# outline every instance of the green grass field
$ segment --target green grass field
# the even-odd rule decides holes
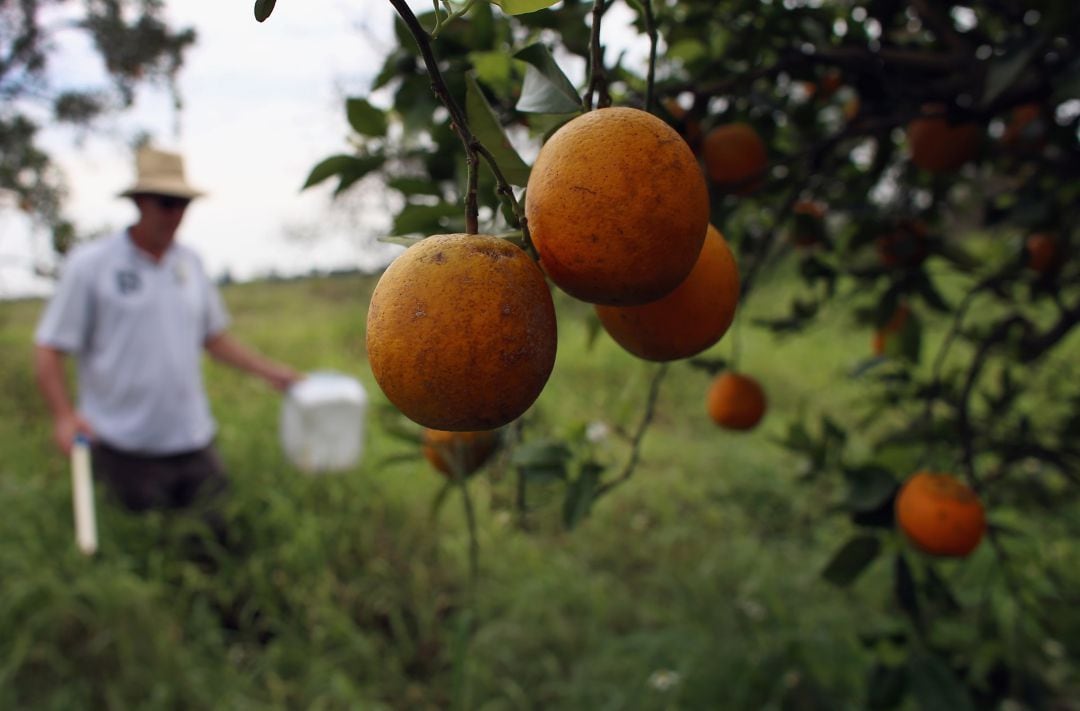
[[[88,561],[74,549],[67,463],[51,446],[49,422],[30,373],[31,335],[41,302],[0,303],[0,452],[0,578],[0,708],[465,709],[673,709],[864,708],[864,681],[871,662],[859,636],[883,615],[875,592],[887,584],[887,564],[876,564],[850,591],[824,582],[820,571],[851,529],[844,517],[825,514],[843,493],[827,482],[800,483],[801,461],[774,442],[801,413],[829,412],[842,420],[865,386],[845,375],[869,351],[869,336],[837,315],[795,338],[780,338],[750,327],[747,317],[779,310],[785,284],[759,290],[740,319],[740,365],[764,383],[771,408],[762,426],[747,435],[719,431],[704,414],[704,393],[711,376],[684,363],[669,367],[633,478],[598,501],[589,517],[569,533],[558,525],[560,494],[555,487],[530,492],[535,509],[523,530],[513,507],[516,483],[504,456],[468,484],[478,520],[480,576],[470,593],[468,529],[459,491],[432,509],[444,482],[397,431],[364,359],[364,316],[373,278],[340,278],[230,286],[225,292],[239,337],[303,370],[337,369],[363,380],[373,402],[362,465],[347,473],[308,478],[287,464],[278,443],[279,396],[254,379],[208,363],[207,378],[234,487],[228,510],[232,552],[210,548],[217,563],[209,568],[185,553],[203,532],[190,517],[128,516],[98,494],[101,552]],[[602,334],[589,348],[586,307],[559,296],[560,344],[554,375],[524,424],[526,436],[571,436],[592,421],[631,431],[641,416],[655,365],[635,361]],[[630,454],[626,443],[613,435],[594,447],[613,475]],[[706,356],[730,356],[730,335]]]

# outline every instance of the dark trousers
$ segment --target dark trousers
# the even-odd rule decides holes
[[[197,450],[172,455],[158,456],[125,452],[102,442],[96,442],[92,448],[92,460],[95,477],[104,482],[114,497],[126,508],[134,512],[183,509],[204,503],[208,504],[226,492],[228,483],[221,458],[213,444]]]

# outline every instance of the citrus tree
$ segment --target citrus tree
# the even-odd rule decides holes
[[[58,124],[92,131],[95,119],[129,108],[134,102],[138,85],[160,84],[175,90],[174,81],[182,65],[185,51],[195,43],[196,33],[190,28],[172,29],[163,18],[163,0],[101,0],[83,3],[66,0],[3,0],[0,7],[0,199],[0,210],[16,208],[28,215],[37,226],[51,233],[53,247],[62,254],[75,239],[76,227],[64,216],[65,178],[39,136],[42,126]],[[101,83],[74,85],[57,77],[56,57],[71,35],[81,35],[90,41],[101,62]]]
[[[762,276],[794,264],[799,293],[752,326],[796,338],[826,314],[842,313],[867,334],[867,356],[853,372],[869,393],[853,412],[792,415],[782,445],[804,458],[806,485],[841,491],[834,513],[850,520],[850,534],[822,572],[826,581],[848,589],[874,564],[889,569],[888,588],[872,587],[888,615],[863,636],[877,662],[867,677],[866,706],[972,708],[1007,699],[1036,707],[1051,705],[1076,684],[1075,551],[1032,536],[1024,522],[1042,520],[1041,534],[1068,539],[1080,480],[1080,405],[1073,329],[1080,320],[1080,265],[1075,258],[1080,190],[1080,12],[1072,2],[742,0],[712,1],[442,0],[420,15],[402,0],[394,0],[396,42],[366,94],[346,101],[354,147],[315,165],[305,186],[336,180],[338,194],[365,180],[379,180],[400,198],[390,238],[407,244],[432,234],[464,233],[404,256],[412,271],[390,267],[373,300],[367,343],[379,384],[402,412],[426,427],[473,430],[512,425],[518,475],[564,481],[566,522],[570,526],[633,471],[663,376],[674,367],[698,367],[718,374],[706,404],[716,424],[738,430],[754,427],[767,409],[762,386],[734,363],[696,358],[728,331],[736,305],[768,292]],[[509,278],[493,262],[519,263],[519,253],[476,242],[479,231],[520,248],[558,289],[597,308],[596,324],[630,352],[658,365],[625,469],[607,472],[579,442],[530,437],[519,421],[550,373],[548,307],[531,268]],[[480,391],[443,398],[442,367],[461,353],[491,369],[484,376],[509,385],[514,406],[492,418]],[[528,304],[544,303],[540,317],[500,295],[528,281]],[[440,298],[452,304],[450,317],[410,333]],[[442,284],[435,265],[470,261],[460,277]],[[692,274],[708,261],[702,289],[689,286]],[[260,0],[255,17],[266,20],[275,3]],[[382,284],[401,304],[381,304]],[[699,337],[688,332],[709,320],[715,324]],[[723,244],[710,252],[707,227]]]

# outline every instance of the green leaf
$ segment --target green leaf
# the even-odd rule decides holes
[[[881,547],[881,541],[875,536],[859,535],[846,542],[836,553],[825,568],[822,574],[825,579],[838,586],[845,587],[851,584],[879,554]]]
[[[512,185],[525,186],[529,177],[530,168],[521,158],[508,139],[477,81],[474,73],[470,72],[466,74],[466,110],[468,121],[474,135],[490,153],[505,177]]]
[[[1011,86],[1015,83],[1037,52],[1041,43],[1039,40],[1029,45],[1021,48],[1014,52],[989,62],[982,101],[982,106],[988,106]]]
[[[856,512],[865,512],[873,510],[881,506],[892,497],[897,485],[895,478],[889,470],[879,466],[867,466],[849,469],[844,472],[848,487],[845,505],[848,510]]]
[[[573,480],[567,490],[563,510],[563,519],[564,525],[568,530],[572,530],[588,515],[595,500],[599,487],[602,467],[594,462],[586,462],[581,468],[579,475]]]
[[[434,205],[425,205],[407,204],[396,216],[393,226],[393,234],[400,235],[422,234],[429,235],[448,231],[447,219],[463,215],[462,208],[458,205],[444,202]]]
[[[916,583],[910,565],[902,553],[896,556],[894,563],[894,573],[893,586],[897,601],[901,609],[917,623],[920,619],[920,609]]]
[[[377,241],[389,244],[395,244],[408,247],[427,238],[424,236],[405,236],[392,235],[388,236],[381,236],[377,238]]]
[[[924,652],[913,653],[908,662],[909,679],[911,689],[920,709],[924,711],[968,711],[974,708],[968,691],[950,668],[939,657]]]
[[[519,100],[516,105],[517,110],[530,113],[553,113],[557,114],[576,113],[582,109],[581,98],[576,89],[555,62],[546,47],[541,44],[532,44],[517,52],[514,57],[528,64]]]
[[[338,154],[325,159],[316,165],[311,171],[301,190],[312,187],[331,177],[340,176],[342,181],[351,184],[371,171],[381,167],[384,159],[380,156],[365,156],[361,157],[342,154]],[[339,185],[337,193],[344,189]]]
[[[255,19],[260,23],[265,21],[271,14],[276,4],[276,0],[256,0],[254,8]]]
[[[530,13],[550,7],[555,4],[560,0],[491,0],[492,4],[498,5],[506,13],[512,15],[517,15]]]
[[[442,193],[439,185],[426,178],[397,177],[387,181],[387,186],[402,193],[404,196],[425,195],[429,195],[437,197],[441,197]]]
[[[382,137],[386,135],[387,129],[387,119],[383,111],[370,104],[365,98],[349,98],[346,102],[346,112],[350,126],[359,134],[372,137]]]

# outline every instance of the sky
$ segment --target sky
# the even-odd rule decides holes
[[[194,27],[198,41],[188,52],[178,80],[183,107],[178,113],[165,89],[141,89],[133,109],[98,122],[91,133],[78,137],[68,129],[46,129],[42,140],[66,175],[70,192],[67,213],[82,235],[111,233],[129,226],[137,217],[131,202],[117,196],[134,182],[134,160],[128,143],[136,132],[146,131],[158,147],[184,155],[188,181],[209,193],[189,207],[177,239],[199,251],[210,275],[244,281],[274,274],[286,276],[339,268],[380,269],[403,248],[376,241],[389,231],[392,219],[384,194],[366,180],[346,193],[347,209],[329,199],[334,180],[301,193],[300,189],[312,167],[328,156],[349,150],[344,98],[365,95],[392,45],[394,11],[388,0],[280,0],[266,23],[254,21],[254,0],[166,0],[165,17],[175,27]],[[48,295],[54,282],[35,275],[35,268],[56,266],[47,235],[33,233],[24,214],[0,206],[0,298]],[[56,51],[50,58],[50,76],[55,85],[99,84],[105,79],[100,59],[78,32],[59,37]],[[629,11],[616,3],[605,18],[605,43],[610,54],[628,49],[619,28],[629,21]],[[417,13],[431,9],[431,0],[408,0]],[[644,61],[644,48],[631,48]],[[572,77],[578,67],[562,67]]]
[[[134,181],[133,157],[127,143],[134,131],[147,129],[157,146],[184,154],[188,181],[209,193],[190,207],[177,237],[199,251],[212,276],[227,272],[240,281],[276,273],[284,275],[307,272],[315,268],[379,268],[399,249],[371,241],[391,217],[375,203],[357,217],[328,209],[330,185],[301,193],[300,188],[312,167],[323,158],[347,150],[348,127],[344,114],[344,96],[364,94],[385,53],[394,13],[388,2],[345,0],[282,0],[266,23],[255,22],[252,0],[168,0],[165,17],[175,26],[194,26],[199,42],[189,51],[178,81],[184,108],[177,113],[166,90],[141,90],[133,110],[98,123],[93,134],[81,138],[66,130],[47,130],[44,141],[67,176],[70,192],[68,212],[83,233],[122,230],[137,217],[131,202],[116,196]],[[0,209],[0,298],[49,293],[51,281],[34,277],[34,266],[52,264],[47,236],[32,234],[24,216],[13,209]],[[55,82],[97,81],[102,75],[97,57],[73,35],[63,39],[49,69]],[[430,7],[430,2],[413,4],[417,9]]]

